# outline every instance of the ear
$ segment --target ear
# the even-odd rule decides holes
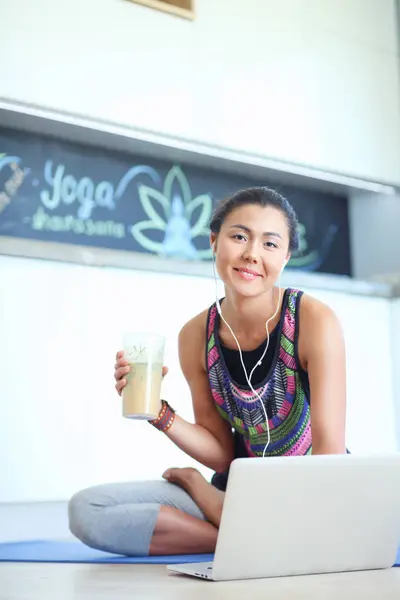
[[[210,244],[212,249],[214,253],[216,252],[217,238],[217,234],[211,232],[210,237]]]
[[[286,257],[281,269],[281,274],[288,263],[291,257],[291,256],[289,253]]]

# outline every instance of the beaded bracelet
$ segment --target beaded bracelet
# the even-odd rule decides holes
[[[162,400],[162,405],[158,417],[154,420],[149,421],[151,425],[152,425],[157,429],[163,432],[167,432],[172,425],[175,419],[175,412],[173,408],[169,405],[167,401]]]

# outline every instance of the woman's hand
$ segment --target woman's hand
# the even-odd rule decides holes
[[[130,370],[129,362],[125,360],[123,350],[117,352],[116,357],[116,362],[114,366],[114,378],[116,381],[115,387],[119,395],[121,396],[124,387],[126,386],[127,380],[126,378]],[[162,376],[164,377],[168,372],[168,367],[164,366],[162,369]]]

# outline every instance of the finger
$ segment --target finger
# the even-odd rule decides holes
[[[116,369],[114,376],[117,381],[119,380],[125,376],[130,372],[130,367],[128,364],[128,366],[117,368],[119,369]]]
[[[115,370],[114,375],[115,380],[117,381],[121,380],[121,378],[128,374],[130,370],[130,367],[128,366],[124,367],[122,367]]]
[[[119,381],[115,384],[115,389],[116,389],[119,395],[121,395],[121,393],[126,384],[126,380],[124,379],[123,379]]]
[[[165,377],[167,374],[169,370],[168,367],[164,366],[162,368],[162,377]]]
[[[128,362],[124,360],[121,360],[116,363],[115,362],[114,369],[115,371],[119,369],[120,368],[129,366],[129,362]]]
[[[123,351],[121,350],[117,352],[116,355],[116,361],[118,362],[119,359],[123,357]]]

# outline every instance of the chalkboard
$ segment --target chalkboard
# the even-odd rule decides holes
[[[336,274],[351,275],[347,198],[305,189],[277,185],[265,180],[249,179],[229,173],[126,154],[127,155],[28,133],[0,128],[0,236],[39,240],[58,243],[149,253],[164,259],[177,258],[189,261],[206,261],[212,259],[209,244],[209,221],[216,202],[233,192],[252,185],[270,185],[285,195],[294,206],[300,220],[300,249],[291,259],[289,267],[303,270]]]

